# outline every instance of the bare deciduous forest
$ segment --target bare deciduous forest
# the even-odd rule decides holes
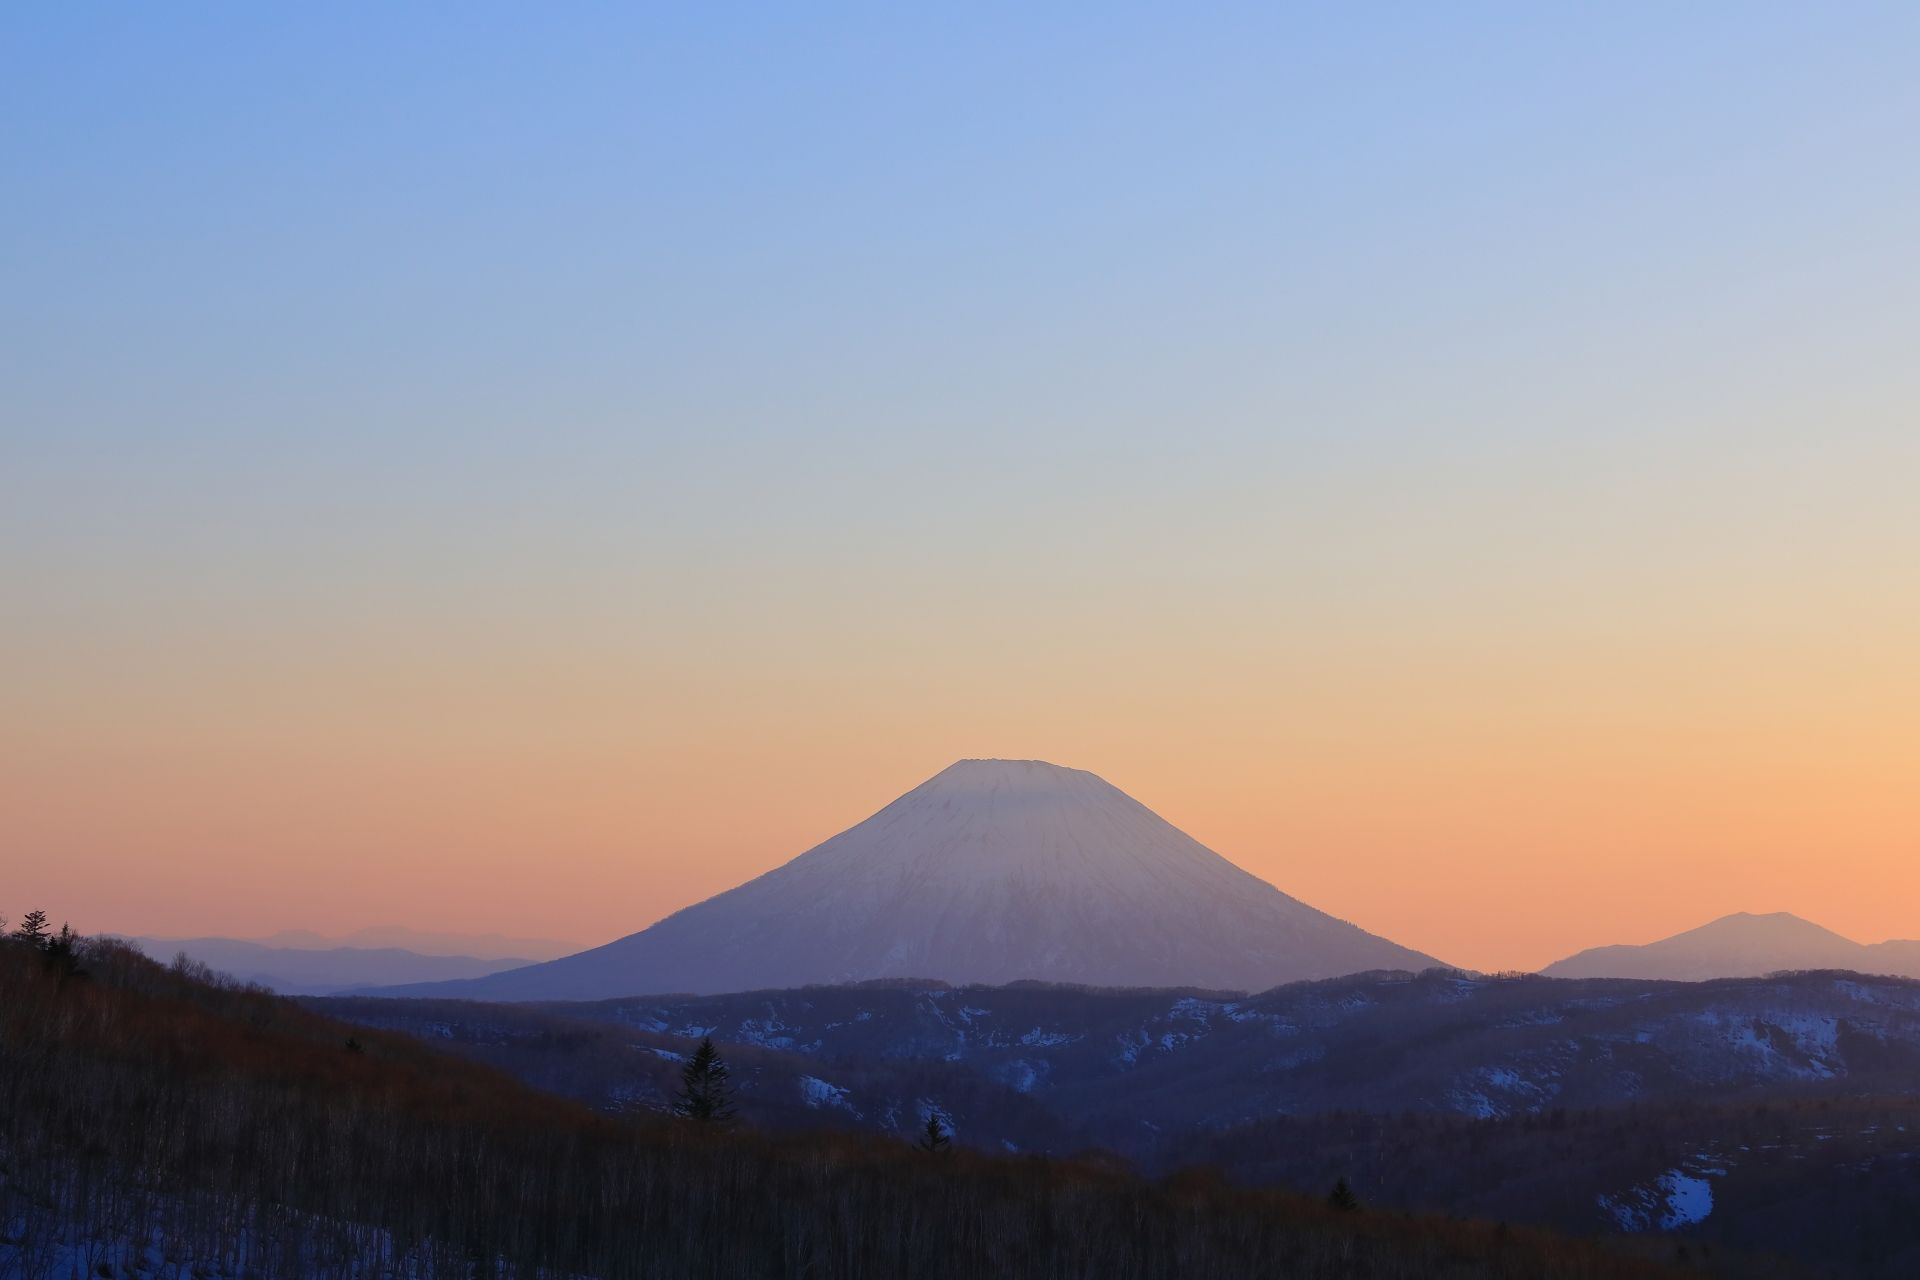
[[[1236,1189],[1209,1172],[1147,1182],[1110,1158],[997,1157],[963,1150],[931,1154],[895,1140],[842,1133],[770,1135],[664,1117],[612,1118],[534,1091],[504,1075],[401,1036],[349,1026],[186,965],[163,967],[114,942],[87,939],[65,954],[16,941],[0,947],[0,1221],[0,1275],[9,1280],[242,1277],[497,1276],[687,1277],[1261,1277],[1498,1280],[1608,1280],[1676,1274],[1675,1267],[1540,1232],[1474,1222],[1340,1209],[1301,1195]]]
[[[1920,1202],[1920,1171],[1912,1135],[1920,1132],[1920,1102],[1911,1097],[1864,1095],[1773,1097],[1722,1103],[1683,1102],[1619,1108],[1564,1109],[1487,1120],[1410,1112],[1395,1116],[1335,1112],[1269,1119],[1214,1132],[1190,1131],[1169,1145],[1172,1161],[1221,1168],[1235,1183],[1305,1186],[1344,1177],[1369,1204],[1543,1224],[1574,1233],[1592,1229],[1608,1215],[1636,1211],[1631,1198],[1596,1196],[1595,1187],[1652,1186],[1667,1169],[1712,1170],[1712,1215],[1677,1232],[1692,1251],[1724,1249],[1791,1256],[1848,1277],[1905,1280],[1920,1270],[1915,1214]],[[1641,1205],[1641,1230],[1659,1216]]]

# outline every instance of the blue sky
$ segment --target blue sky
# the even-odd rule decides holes
[[[1533,712],[1633,682],[1594,653],[1734,651],[1744,682],[1687,711],[1707,658],[1649,677],[1700,724],[1836,666],[1884,680],[1913,634],[1915,402],[1920,14],[1899,5],[1035,6],[77,6],[12,6],[0,19],[0,576],[15,613],[1,647],[21,760],[60,725],[76,768],[110,778],[143,733],[208,734],[242,755],[268,710],[293,739],[373,663],[395,679],[460,667],[466,701],[539,721],[527,670],[633,664],[700,690],[754,689],[765,722],[818,720],[880,678],[895,721],[846,720],[829,737],[880,739],[919,724],[900,777],[861,783],[881,800],[980,743],[1062,751],[1025,716],[1044,688],[1080,691],[1045,713],[1063,724],[1106,696],[1134,701],[1136,775],[1175,776],[1179,759],[1253,751],[1221,693],[1168,674],[1213,669],[1302,716],[1300,752],[1343,713],[1273,691],[1271,670],[1372,654],[1384,672],[1457,648],[1513,643],[1566,678],[1540,684]],[[790,726],[749,760],[712,745],[700,769],[748,773],[808,747]],[[96,847],[56,804],[10,838]],[[426,744],[432,734],[371,712],[337,731]],[[1252,813],[1265,793],[1190,785],[1187,803]],[[1264,849],[1316,840],[1278,815],[1258,831]],[[923,684],[983,690],[963,721]],[[1424,694],[1452,706],[1444,661]],[[648,726],[649,693],[617,714]]]

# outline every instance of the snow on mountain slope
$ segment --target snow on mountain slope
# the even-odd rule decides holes
[[[1544,968],[1545,976],[1566,978],[1611,977],[1698,981],[1727,977],[1751,977],[1784,970],[1845,969],[1865,973],[1920,977],[1920,943],[1895,941],[1865,946],[1786,912],[1756,915],[1743,912],[1729,915],[1695,929],[1646,945],[1616,945],[1588,949]]]
[[[1031,979],[1113,986],[1190,986],[1249,990],[1373,969],[1423,969],[1439,962],[1310,908],[1218,856],[1094,774],[1035,761],[971,760],[957,763],[866,820],[767,874],[601,948],[488,978],[390,989],[390,994],[463,996],[481,999],[593,999],[632,994],[710,993],[904,976],[987,983]]]

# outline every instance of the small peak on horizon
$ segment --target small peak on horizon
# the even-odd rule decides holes
[[[1889,961],[1872,959],[1875,953],[1854,940],[1789,912],[1754,913],[1741,911],[1724,915],[1698,927],[1645,944],[1618,944],[1589,948],[1545,967],[1542,972],[1554,978],[1612,977],[1696,981],[1713,978],[1757,976],[1779,970],[1808,969],[1853,969],[1861,972],[1888,971],[1874,968]],[[1913,962],[1895,959],[1897,965]]]
[[[1741,911],[1727,914],[1716,918],[1690,932],[1697,932],[1721,926],[1750,925],[1748,926],[1802,928],[1828,934],[1834,933],[1825,927],[1789,911],[1780,911],[1761,913]]]
[[[1740,911],[1723,915],[1698,926],[1644,945],[1651,946],[1682,945],[1812,945],[1833,944],[1857,947],[1857,942],[1822,925],[1787,911],[1760,913]]]

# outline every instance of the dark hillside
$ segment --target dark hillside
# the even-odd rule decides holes
[[[1031,1095],[944,1058],[890,1056],[817,1058],[791,1050],[737,1042],[727,1047],[741,1120],[760,1130],[832,1128],[912,1138],[931,1112],[937,1112],[958,1141],[984,1150],[1063,1153],[1092,1145],[1085,1131],[1064,1122]],[[537,1088],[569,1097],[608,1113],[669,1112],[679,1086],[680,1069],[697,1038],[575,1017],[527,1006],[458,1001],[333,997],[309,1006],[356,1024],[407,1033],[439,1049],[494,1066]]]
[[[1822,971],[1700,983],[1481,977],[1438,970],[1421,975],[1377,974],[1285,987],[1255,996],[1191,990],[1111,990],[1029,983],[993,988],[901,981],[778,991],[543,1006],[546,1015],[607,1028],[607,1078],[615,1078],[626,1042],[686,1051],[692,1035],[712,1034],[740,1056],[770,1054],[762,1103],[797,1097],[796,1079],[834,1090],[847,1105],[834,1122],[881,1114],[900,1090],[877,1087],[919,1071],[926,1090],[969,1079],[961,1141],[1059,1152],[1092,1138],[1155,1170],[1219,1163],[1240,1183],[1320,1193],[1342,1176],[1371,1204],[1543,1225],[1578,1234],[1680,1235],[1700,1245],[1786,1254],[1854,1277],[1920,1274],[1919,1124],[1909,1123],[1920,1092],[1920,982]],[[320,1002],[349,1016],[420,1031],[427,1012],[475,1026],[537,1023],[534,1007],[368,1000]],[[486,1058],[540,1085],[593,1078],[591,1047],[558,1053],[529,1031]],[[1748,1139],[1764,1114],[1786,1129],[1759,1143]],[[604,1106],[610,1095],[568,1090]]]
[[[1842,1096],[1733,1105],[1690,1103],[1549,1112],[1485,1120],[1407,1113],[1392,1117],[1347,1113],[1264,1120],[1218,1132],[1192,1132],[1169,1143],[1168,1160],[1220,1167],[1241,1185],[1317,1189],[1343,1177],[1366,1202],[1388,1208],[1530,1222],[1582,1234],[1624,1230],[1666,1232],[1693,1246],[1789,1255],[1841,1275],[1887,1280],[1920,1275],[1920,1099]]]
[[[772,1137],[663,1119],[611,1119],[404,1036],[339,1023],[284,1000],[162,967],[112,943],[81,946],[79,977],[41,948],[0,944],[0,1222],[0,1275],[27,1280],[164,1272],[171,1280],[369,1275],[667,1277],[1275,1276],[1321,1279],[1593,1280],[1674,1274],[1670,1269],[1543,1233],[1330,1208],[1318,1199],[1239,1189],[1202,1174],[1151,1184],[1101,1162],[922,1153],[896,1140],[820,1133]]]
[[[959,1063],[1027,1094],[1103,1144],[1148,1161],[1168,1135],[1193,1127],[1219,1128],[1265,1117],[1340,1110],[1395,1114],[1406,1109],[1476,1118],[1662,1102],[1920,1091],[1920,980],[1814,973],[1696,983],[1603,979],[1490,978],[1436,970],[1421,974],[1381,973],[1290,985],[1255,995],[1184,990],[1119,990],[1023,983],[994,988],[892,983],[541,1006],[642,1031],[688,1036],[698,1030],[719,1040],[813,1055],[831,1080],[827,1059],[932,1057]]]

